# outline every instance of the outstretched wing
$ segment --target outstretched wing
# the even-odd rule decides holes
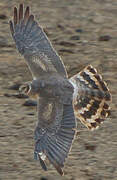
[[[65,68],[62,61],[58,55],[53,48],[51,44],[43,30],[37,23],[34,19],[34,17],[35,16],[31,15],[30,16],[29,7],[27,7],[24,14],[23,13],[23,6],[21,3],[19,7],[19,13],[16,7],[14,9],[14,19],[13,21],[14,22],[10,21],[10,28],[14,41],[15,39],[16,46],[19,51],[25,58],[34,77],[38,77],[44,73],[51,72],[56,72],[63,76],[67,76]]]
[[[39,121],[35,131],[35,142],[36,140],[35,146],[35,150],[34,155],[35,159],[39,159],[41,165],[44,170],[47,170],[46,163],[45,164],[46,157],[49,160],[60,174],[63,175],[63,171],[62,169],[64,166],[65,158],[67,158],[69,152],[75,135],[76,122],[75,120],[74,113],[72,105],[64,105],[60,103],[55,99],[39,98],[38,105],[38,117]]]
[[[74,99],[74,109],[76,117],[81,120],[82,123],[90,129],[92,130],[96,128],[107,118],[110,113],[110,108],[108,103],[111,99],[111,95],[108,88],[106,84],[102,79],[102,78],[97,72],[95,68],[94,68],[90,65],[89,65],[80,72],[71,78],[70,77],[70,82],[75,86]]]

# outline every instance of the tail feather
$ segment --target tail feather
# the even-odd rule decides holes
[[[111,100],[111,95],[108,88],[106,83],[102,80],[102,76],[97,73],[97,70],[90,65],[74,76],[70,78],[70,81],[73,85],[75,89],[74,92],[74,109],[76,117],[81,120],[82,123],[88,128],[93,130],[94,129],[95,129],[109,116],[110,112],[110,108],[108,102],[109,101]]]

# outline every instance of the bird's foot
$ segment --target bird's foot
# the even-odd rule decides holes
[[[19,87],[19,92],[25,94],[29,94],[31,90],[31,86],[30,83],[26,83],[22,85]]]

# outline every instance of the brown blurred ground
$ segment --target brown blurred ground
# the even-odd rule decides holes
[[[101,73],[108,84],[113,97],[111,118],[106,120],[99,130],[94,132],[90,132],[78,122],[80,132],[73,145],[73,147],[65,166],[65,177],[60,177],[52,166],[49,166],[49,171],[45,173],[40,167],[39,163],[33,160],[33,147],[34,149],[33,133],[37,119],[36,118],[36,108],[29,107],[25,107],[22,105],[25,101],[24,99],[20,99],[13,97],[5,97],[3,93],[15,93],[7,88],[10,86],[18,82],[27,81],[31,80],[31,75],[22,57],[17,53],[12,39],[10,34],[8,22],[12,15],[13,6],[24,1],[16,0],[5,0],[0,2],[0,180],[11,180],[15,179],[20,180],[31,180],[44,179],[69,180],[117,180],[117,118],[116,114],[117,102],[117,2],[112,0],[50,0],[35,0],[25,1],[25,5],[30,5],[37,19],[44,28],[56,49],[62,57],[70,76],[78,72],[88,64],[92,64]],[[112,38],[108,41],[98,41],[99,37],[103,35],[108,35]]]

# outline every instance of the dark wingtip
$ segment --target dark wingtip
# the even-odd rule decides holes
[[[53,165],[59,174],[62,176],[64,175],[63,169],[60,167],[59,163],[56,162],[51,155],[51,153],[47,154],[48,161],[49,160]]]
[[[14,25],[15,27],[17,23],[18,23],[24,18],[24,23],[26,23],[27,22],[30,15],[30,10],[29,6],[27,6],[25,12],[23,12],[24,7],[23,6],[22,2],[19,6],[19,13],[17,7],[14,7]],[[23,13],[24,13],[24,14],[23,15]],[[23,17],[23,16],[24,16],[25,17]]]
[[[62,176],[64,175],[64,173],[62,169],[63,168],[59,168],[61,167],[55,163],[54,166],[59,174]]]
[[[34,15],[31,14],[29,18],[29,21],[32,22],[34,21]]]
[[[19,23],[23,18],[23,4],[20,4],[19,7]]]
[[[29,19],[30,10],[29,6],[27,6],[25,12],[24,17],[24,21],[27,21],[28,17]]]
[[[9,24],[10,24],[10,28],[12,35],[14,34],[14,30],[12,21],[10,19]]]
[[[14,7],[14,25],[18,24],[17,23],[17,9],[18,8]]]

